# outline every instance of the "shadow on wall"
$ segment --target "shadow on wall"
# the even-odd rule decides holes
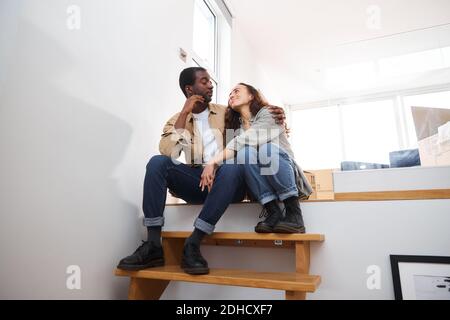
[[[112,173],[121,161],[131,137],[132,129],[127,123],[95,106],[75,97],[69,96],[57,88],[58,80],[70,69],[72,61],[68,53],[52,39],[27,21],[19,21],[18,33],[9,68],[0,100],[0,145],[1,149],[0,192],[1,219],[0,230],[0,299],[42,299],[104,299],[125,298],[127,281],[113,277],[113,269],[123,254],[129,252],[138,242],[140,226],[140,208],[121,199]],[[81,269],[81,290],[69,290],[66,286],[68,265],[78,265]]]

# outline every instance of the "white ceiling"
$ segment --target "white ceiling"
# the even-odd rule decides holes
[[[275,87],[286,104],[293,104],[316,99],[329,98],[331,93],[324,88],[321,73],[326,67],[349,64],[373,58],[372,54],[385,55],[402,54],[441,46],[445,41],[449,40],[450,24],[450,0],[226,0],[235,18],[234,22],[248,42],[256,61]],[[374,4],[380,11],[379,29],[375,28],[369,12]]]

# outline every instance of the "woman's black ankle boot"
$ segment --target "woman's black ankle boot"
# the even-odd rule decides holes
[[[266,204],[265,204],[260,216],[260,218],[266,217],[267,218],[263,221],[259,222],[255,228],[255,232],[260,233],[272,233],[274,227],[282,217],[282,212],[279,206],[278,205],[276,200],[274,200],[270,202]]]
[[[278,233],[305,233],[305,228],[298,198],[296,197],[291,197],[284,201],[286,213],[285,217],[280,220],[273,228],[273,232]]]

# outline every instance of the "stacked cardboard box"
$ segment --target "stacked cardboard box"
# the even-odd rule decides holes
[[[330,200],[334,199],[333,173],[335,171],[339,169],[325,169],[323,170],[311,170],[305,171],[305,174],[308,179],[314,190],[314,191],[309,198],[309,200]]]
[[[414,120],[418,142],[420,158],[422,166],[439,166],[450,165],[450,109],[425,108],[421,107],[412,107],[412,111]]]
[[[421,163],[422,166],[439,166],[450,165],[450,144],[440,144],[438,140],[438,134],[434,135],[419,141],[418,143],[419,147],[419,151]]]

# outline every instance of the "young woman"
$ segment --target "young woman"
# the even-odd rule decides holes
[[[240,83],[231,91],[229,99],[229,105],[226,115],[225,124],[224,141],[228,142],[223,150],[206,165],[203,172],[200,187],[209,188],[213,185],[215,169],[225,160],[232,159],[239,164],[244,164],[247,185],[254,196],[264,207],[262,215],[267,219],[256,224],[255,231],[261,233],[304,233],[305,229],[298,199],[308,198],[312,191],[311,187],[301,169],[294,160],[294,155],[287,139],[285,128],[277,125],[266,107],[268,104],[255,88],[247,84]],[[284,202],[285,212],[284,216],[278,204],[278,201]],[[229,140],[230,130],[236,133]]]

